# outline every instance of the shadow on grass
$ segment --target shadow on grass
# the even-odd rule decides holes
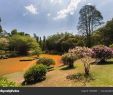
[[[64,63],[63,65],[57,66],[60,67],[61,67],[65,66]]]
[[[24,81],[20,84],[23,86],[32,85],[38,83],[43,82],[46,78],[43,79],[36,82],[32,82],[26,83],[28,82]]]
[[[69,70],[77,68],[75,67],[70,67],[72,68],[68,67],[64,67],[59,70]]]
[[[56,70],[53,68],[52,69],[48,69],[48,72]]]
[[[51,71],[55,70],[54,69],[54,67],[52,66],[48,66],[47,68],[48,72]]]
[[[86,75],[82,73],[78,73],[76,74],[68,75],[66,78],[66,79],[76,81],[74,82],[78,82],[78,81],[83,83],[84,86],[87,84],[85,83],[95,80],[93,75],[92,74],[88,75]]]
[[[95,63],[98,65],[113,65],[113,61],[109,61],[105,62],[102,63],[102,62]]]

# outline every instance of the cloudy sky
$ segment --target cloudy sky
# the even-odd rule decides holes
[[[0,0],[0,16],[2,19],[2,25],[5,30],[9,32],[13,29],[18,29],[18,31],[21,31],[32,34],[35,33],[40,36],[47,35],[45,36],[50,35],[59,32],[63,32],[67,31],[75,33],[77,33],[76,27],[78,22],[79,12],[80,8],[84,5],[88,3],[95,5],[98,10],[101,11],[102,14],[104,18],[104,21],[111,20],[109,19],[113,18],[113,0]]]

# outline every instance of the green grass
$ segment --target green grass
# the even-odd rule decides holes
[[[56,67],[55,66],[54,70],[47,73],[47,77],[45,81],[38,83],[37,83],[33,85],[28,85],[31,87],[85,87],[83,86],[88,87],[113,87],[113,59],[109,61],[112,61],[102,65],[91,65],[91,69],[89,70],[92,72],[90,72],[93,77],[94,80],[92,80],[88,82],[86,82],[85,86],[84,83],[80,81],[75,81],[66,79],[67,76],[70,75],[74,74],[76,75],[78,73],[84,73],[84,69],[83,65],[80,60],[76,61],[74,65],[75,65],[75,68],[71,69],[68,69],[64,70],[61,68],[66,68],[66,66]],[[21,81],[21,78],[23,81],[23,73],[21,73],[17,74],[16,73],[9,76],[7,74],[7,78],[8,78],[16,82],[17,82],[17,80]],[[15,74],[16,74],[18,76],[16,77],[15,77]],[[111,64],[108,64],[109,63]]]
[[[93,67],[91,73],[92,73],[95,79],[95,80],[90,82],[89,85],[92,86],[112,86],[113,88],[113,64],[110,64],[106,65],[98,65],[94,66],[94,69]]]
[[[109,60],[106,64],[100,65],[91,65],[90,73],[93,77],[95,79],[91,81],[86,83],[86,86],[97,87],[113,87],[113,59]],[[80,69],[80,73],[81,73],[85,72],[83,70],[83,66],[80,64],[81,62],[78,64],[77,63],[77,67]]]

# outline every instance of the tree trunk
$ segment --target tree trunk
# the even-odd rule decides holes
[[[89,69],[87,68],[85,68],[85,75],[89,76]]]

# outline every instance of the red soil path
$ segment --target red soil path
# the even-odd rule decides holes
[[[24,58],[22,57],[15,57],[17,58],[12,58],[0,60],[0,77],[1,75],[10,74],[11,73],[24,71],[30,67],[34,64],[35,64],[36,61],[31,61],[21,62],[20,59]]]
[[[0,58],[0,76],[7,74],[18,72],[23,72],[33,65],[36,64],[36,60],[32,61],[21,61],[19,60],[25,57],[17,57],[15,58],[3,59],[2,61]],[[61,65],[61,56],[57,55],[53,55],[43,54],[39,56],[41,57],[45,57],[54,59],[56,64],[54,65],[57,66]]]

